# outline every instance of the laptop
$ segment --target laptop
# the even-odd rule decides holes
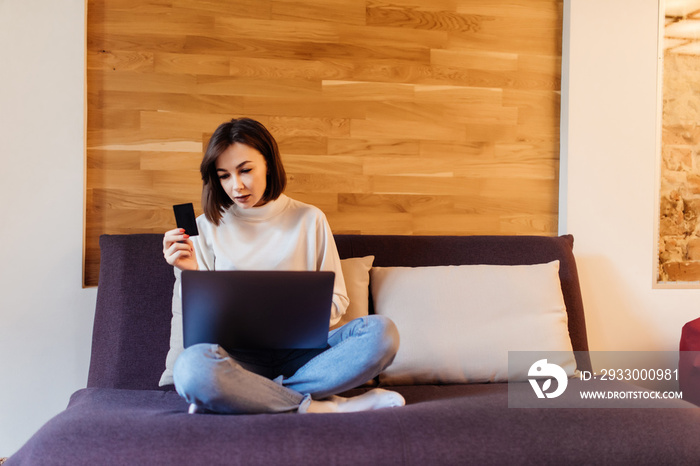
[[[182,303],[184,348],[200,343],[218,344],[228,351],[239,349],[301,349],[326,348],[327,344],[335,276],[334,272],[298,271],[182,271]]]

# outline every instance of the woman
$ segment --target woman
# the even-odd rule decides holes
[[[319,209],[292,199],[283,194],[287,182],[276,141],[263,125],[251,118],[233,119],[219,126],[210,140],[200,168],[203,181],[202,201],[204,214],[197,219],[200,236],[191,239],[180,229],[169,230],[163,237],[164,256],[168,263],[182,270],[274,270],[330,270],[336,273],[330,324],[336,323],[344,313],[348,303],[339,257],[327,220]],[[319,354],[318,350],[255,350],[227,352],[218,345],[202,344],[188,347],[178,358],[172,371],[177,392],[190,404],[190,413],[210,411],[223,413],[306,412],[348,412],[404,405],[404,399],[396,392],[376,388],[356,397],[344,398],[335,395],[372,379],[392,362],[398,348],[398,333],[393,321],[374,315],[357,319],[329,333],[328,348]]]

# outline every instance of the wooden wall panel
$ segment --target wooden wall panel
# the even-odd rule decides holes
[[[322,208],[336,233],[387,234],[556,234],[557,215],[562,0],[547,0],[87,0],[87,104],[85,284],[96,285],[99,268],[98,236],[103,233],[161,232],[173,227],[172,204],[193,201],[201,213],[198,166],[206,140],[220,122],[246,115],[260,120],[277,137],[289,176],[288,195]]]

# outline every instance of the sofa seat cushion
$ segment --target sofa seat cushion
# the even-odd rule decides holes
[[[508,384],[493,384],[397,386],[408,402],[406,407],[360,413],[334,414],[187,415],[185,403],[174,391],[106,389],[83,389],[74,394],[67,409],[47,423],[8,461],[7,466],[22,464],[54,464],[54,458],[61,458],[61,464],[81,465],[166,464],[254,465],[259,464],[353,465],[362,464],[567,464],[573,461],[582,464],[597,464],[602,459],[617,464],[688,464],[700,457],[700,409],[508,409]],[[528,383],[516,384],[523,393],[531,390]],[[678,400],[677,407],[692,405]],[[644,406],[632,401],[630,406]]]

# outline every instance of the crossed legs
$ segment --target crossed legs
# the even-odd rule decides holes
[[[335,395],[370,380],[391,364],[398,349],[399,335],[392,321],[381,316],[372,315],[355,320],[329,333],[329,348],[304,364],[288,378],[281,376],[272,379],[256,373],[255,367],[236,360],[218,345],[200,344],[186,349],[177,359],[174,369],[174,380],[177,391],[189,403],[200,409],[223,413],[266,413],[295,411],[302,412],[341,412],[356,411],[404,405],[404,400],[398,393],[381,389],[375,389],[357,397],[343,398]]]

